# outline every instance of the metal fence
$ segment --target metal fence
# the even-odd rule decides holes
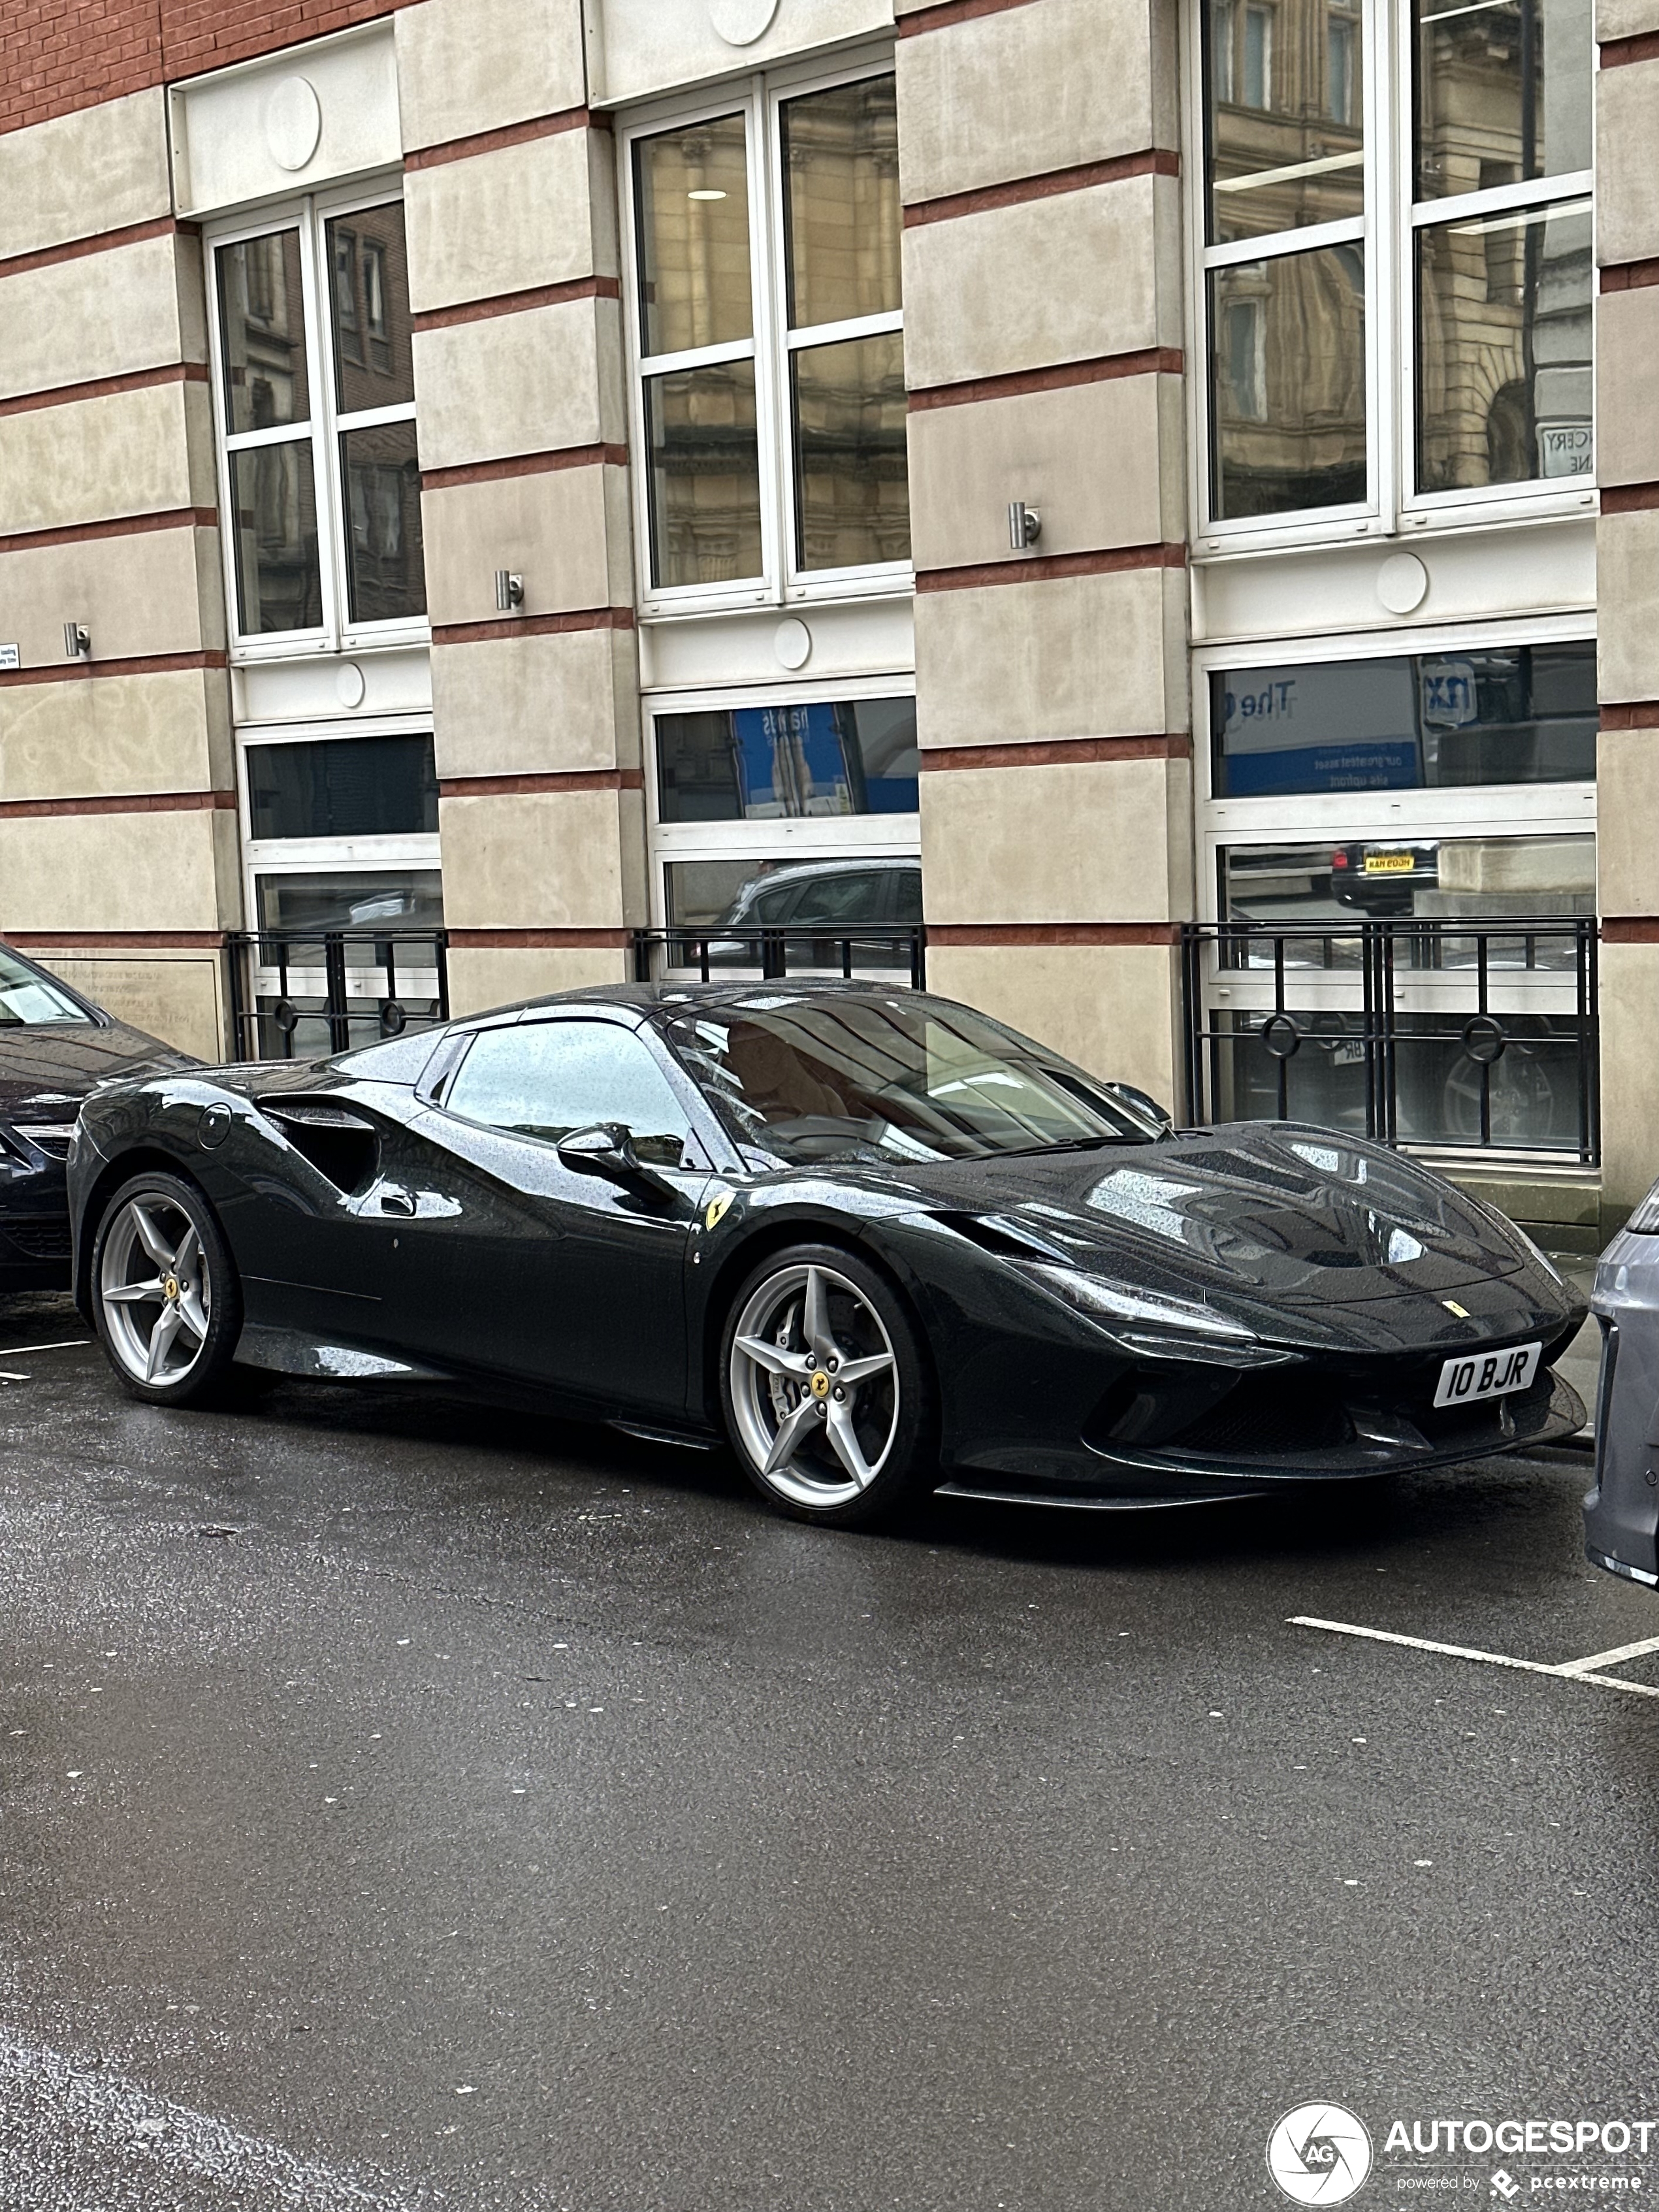
[[[448,1018],[447,939],[443,932],[296,931],[238,933],[227,938],[234,1055],[240,1060],[305,1059],[331,1054],[429,1026]]]
[[[1186,926],[1182,936],[1188,1118],[1193,1122],[1277,1117],[1314,1122],[1422,1149],[1552,1156],[1593,1166],[1599,1159],[1597,924],[1593,918],[1486,921],[1375,919],[1336,925],[1256,921]]]
[[[918,925],[864,925],[840,933],[801,925],[744,927],[722,925],[708,930],[677,927],[636,931],[634,938],[636,980],[651,982],[678,976],[705,981],[811,975],[903,981],[918,989],[926,988],[925,930]]]

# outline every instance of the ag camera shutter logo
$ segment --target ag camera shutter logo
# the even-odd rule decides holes
[[[1338,2105],[1321,2102],[1302,2105],[1283,2116],[1273,2130],[1267,2147],[1267,2161],[1270,2176],[1285,2197],[1300,2205],[1334,2206],[1347,2202],[1362,2187],[1372,2170],[1373,2149],[1368,2131],[1356,2115]]]

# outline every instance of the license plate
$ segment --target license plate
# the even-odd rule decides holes
[[[1535,1343],[1498,1352],[1453,1358],[1443,1364],[1434,1400],[1436,1408],[1467,1404],[1520,1391],[1528,1388],[1536,1377],[1542,1346]]]
[[[1395,874],[1413,872],[1416,867],[1414,855],[1407,853],[1366,854],[1364,860],[1364,872],[1367,874]]]

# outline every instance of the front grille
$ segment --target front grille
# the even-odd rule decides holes
[[[67,1216],[33,1219],[0,1218],[0,1233],[21,1252],[32,1258],[46,1261],[69,1261],[72,1254],[70,1225]]]
[[[1164,1448],[1205,1456],[1275,1457],[1340,1449],[1353,1441],[1355,1431],[1346,1409],[1336,1396],[1310,1385],[1305,1373],[1244,1377],[1225,1398],[1170,1439]]]

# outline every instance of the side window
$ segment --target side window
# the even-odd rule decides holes
[[[655,1166],[679,1167],[690,1124],[665,1076],[639,1037],[610,1023],[557,1020],[488,1031],[477,1037],[447,1092],[446,1108],[462,1118],[551,1143],[597,1123],[619,1122],[629,1130],[641,1158]]]
[[[875,872],[836,873],[810,885],[790,920],[803,926],[840,926],[880,921],[884,877]]]

